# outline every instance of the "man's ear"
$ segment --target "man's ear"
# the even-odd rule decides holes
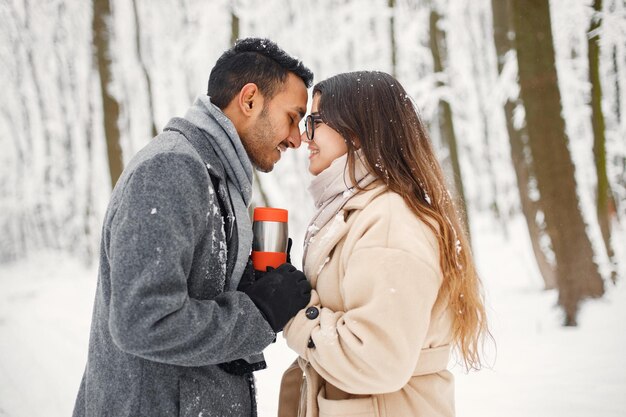
[[[253,83],[248,83],[242,87],[238,96],[238,106],[243,115],[252,116],[260,110],[263,106],[263,98],[260,93],[257,85]]]

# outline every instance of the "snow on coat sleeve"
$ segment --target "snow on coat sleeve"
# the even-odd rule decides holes
[[[437,267],[438,257],[432,246],[432,241],[427,238],[424,224],[421,233],[413,234],[402,231],[402,237],[394,241],[393,230],[389,233],[389,216],[373,221],[374,236],[385,235],[390,241],[386,243],[377,238],[370,240],[369,233],[365,232],[352,252],[335,256],[346,256],[344,277],[340,278],[342,294],[346,311],[333,311],[321,304],[319,317],[312,322],[301,311],[285,330],[288,345],[309,362],[324,379],[344,391],[355,394],[379,394],[397,391],[409,381],[413,373],[430,324],[431,312],[437,298],[442,278]],[[315,348],[307,348],[308,337],[313,340]]]
[[[188,295],[187,281],[195,255],[194,248],[206,230],[210,188],[210,180],[203,164],[189,155],[170,152],[152,157],[137,167],[125,185],[122,198],[110,226],[109,260],[111,268],[111,291],[109,327],[116,345],[124,351],[153,361],[184,366],[200,366],[220,363],[261,352],[276,336],[248,296],[239,292],[223,293],[210,300],[193,299]]]

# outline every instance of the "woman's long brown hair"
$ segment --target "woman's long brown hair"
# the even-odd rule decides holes
[[[342,135],[348,147],[348,166],[352,181],[356,184],[354,172],[356,152],[360,147],[366,168],[386,183],[389,189],[401,195],[411,210],[437,235],[440,251],[440,265],[443,276],[443,283],[438,297],[447,297],[450,309],[454,313],[453,332],[454,343],[463,360],[466,369],[480,369],[482,344],[485,337],[491,337],[488,327],[480,279],[477,274],[467,237],[461,218],[447,189],[441,167],[436,158],[425,128],[412,101],[400,83],[390,75],[382,72],[362,71],[336,75],[315,85],[312,93],[320,95],[318,108],[322,121]]]

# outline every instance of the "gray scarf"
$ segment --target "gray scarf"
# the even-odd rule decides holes
[[[227,177],[226,181],[234,212],[238,235],[238,244],[236,260],[226,291],[232,291],[236,290],[250,255],[253,236],[252,227],[247,208],[250,202],[252,193],[253,167],[234,125],[218,107],[212,104],[209,96],[199,96],[184,117],[202,131],[222,163],[226,172]],[[251,364],[264,363],[264,355],[260,353],[242,359]]]
[[[203,132],[224,166],[227,176],[227,184],[234,211],[238,234],[238,244],[236,261],[232,273],[227,290],[233,291],[237,288],[250,254],[252,239],[252,227],[247,208],[250,202],[252,193],[253,167],[234,125],[218,107],[212,104],[209,96],[199,96],[184,117],[191,122]]]
[[[347,154],[334,160],[332,164],[313,179],[308,189],[314,200],[317,211],[315,212],[306,232],[304,243],[303,268],[305,267],[309,245],[313,244],[316,235],[330,220],[334,218],[348,201],[357,191],[351,180],[347,164]],[[376,180],[375,176],[368,172],[362,161],[363,157],[361,151],[357,151],[355,161],[355,179],[360,187],[365,188]]]

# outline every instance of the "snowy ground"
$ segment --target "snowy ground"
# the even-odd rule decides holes
[[[457,382],[457,416],[462,417],[478,416],[539,417],[626,417],[626,325],[626,277],[616,285],[607,284],[607,294],[602,300],[587,302],[582,307],[578,328],[562,328],[560,311],[555,307],[556,291],[543,292],[524,240],[507,242],[487,226],[475,226],[473,230],[476,254],[487,292],[492,327],[497,343],[497,356],[493,368],[467,375],[457,366],[453,368]],[[96,267],[86,268],[64,257],[49,254],[0,268],[0,416],[23,417],[44,416],[70,416],[85,361],[92,303],[95,289]],[[280,338],[266,353],[270,369],[258,373],[259,387],[259,408],[261,417],[275,415],[277,388],[282,370],[295,358]],[[524,236],[521,224],[514,224],[512,236]],[[617,253],[626,257],[626,246],[622,241]]]

